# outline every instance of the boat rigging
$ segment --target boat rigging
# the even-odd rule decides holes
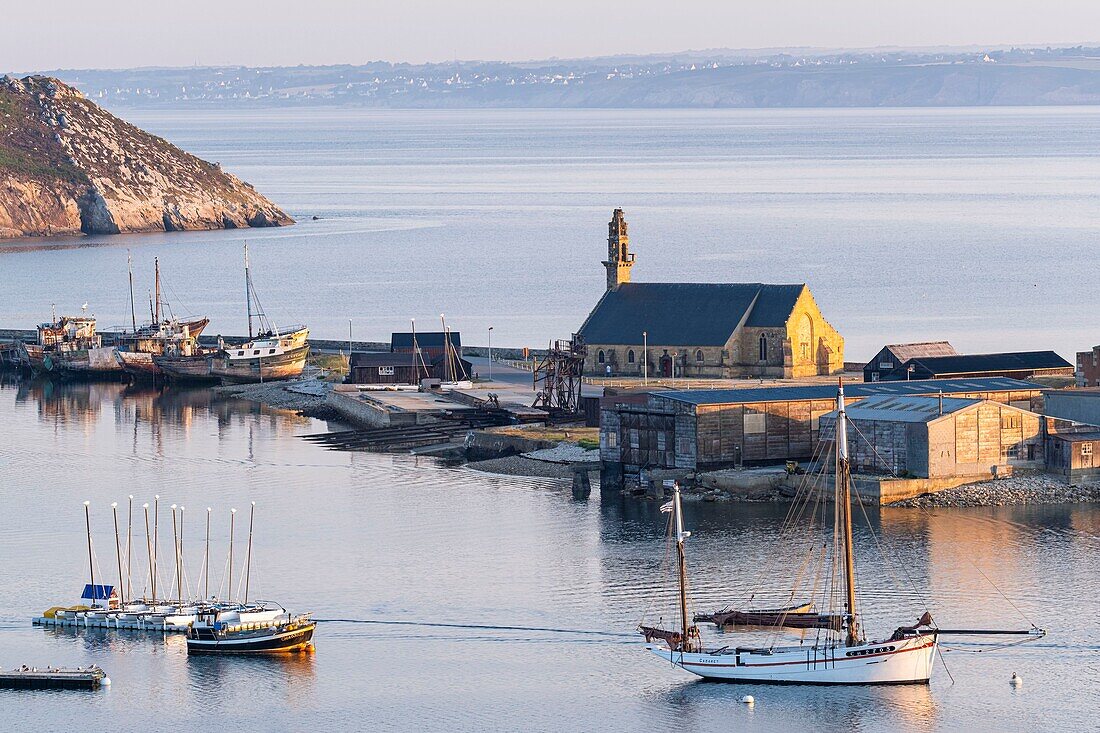
[[[1034,627],[1025,630],[967,629],[938,629],[927,609],[914,624],[900,625],[886,638],[867,640],[857,605],[855,550],[853,540],[852,493],[843,384],[838,387],[833,435],[833,522],[829,532],[832,548],[826,596],[836,597],[843,580],[843,606],[818,615],[809,604],[798,604],[783,608],[742,611],[732,610],[689,617],[689,596],[685,541],[691,534],[684,530],[680,488],[675,485],[672,499],[660,509],[671,514],[670,531],[675,542],[678,580],[679,629],[672,630],[657,626],[638,625],[650,652],[689,672],[707,679],[761,683],[866,685],[879,684],[920,684],[929,682],[939,648],[939,636],[949,634],[1011,634],[1040,638],[1046,632]],[[791,646],[778,645],[708,648],[703,644],[696,621],[711,621],[721,626],[742,621],[778,630],[790,626],[820,630],[813,643]],[[792,509],[792,514],[801,518],[803,512]]]

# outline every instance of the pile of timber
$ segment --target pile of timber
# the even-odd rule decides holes
[[[336,450],[355,450],[385,452],[409,450],[420,447],[461,441],[468,431],[510,424],[511,418],[503,411],[481,410],[427,423],[379,428],[359,429],[306,435],[302,438]]]

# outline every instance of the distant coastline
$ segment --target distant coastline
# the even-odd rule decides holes
[[[514,62],[466,61],[419,65],[378,61],[359,65],[272,67],[223,66],[108,70],[49,70],[44,72],[80,89],[90,99],[109,108],[176,107],[270,107],[335,106],[409,109],[493,108],[781,108],[1039,106],[1100,104],[1100,47],[1075,46],[1059,48],[924,49],[821,50],[801,49],[748,51],[716,50],[657,55]]]

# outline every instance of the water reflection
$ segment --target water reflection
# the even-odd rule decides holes
[[[251,696],[273,692],[294,707],[310,698],[315,680],[314,653],[293,653],[273,656],[220,655],[212,654],[188,655],[186,662],[187,676],[191,690],[201,699],[218,699],[221,705],[237,705],[247,709]]]
[[[804,730],[808,720],[827,730],[918,730],[1002,727],[1080,727],[1081,681],[1100,678],[1095,660],[1100,618],[1080,611],[1100,590],[1095,564],[1099,510],[1095,506],[1003,508],[961,511],[873,510],[856,532],[863,598],[871,633],[888,633],[928,602],[942,625],[1016,624],[1014,605],[1053,631],[1043,644],[981,654],[960,643],[946,653],[956,685],[938,667],[931,687],[861,690],[753,687],[700,683],[639,649],[632,631],[645,610],[666,615],[673,609],[665,523],[656,503],[593,495],[587,502],[573,502],[568,481],[507,477],[449,468],[424,457],[326,451],[297,436],[325,429],[324,423],[196,389],[179,390],[111,384],[7,382],[0,386],[0,559],[0,608],[12,623],[0,626],[4,658],[105,666],[116,683],[106,700],[134,726],[252,720],[294,715],[298,727],[339,728],[339,716],[392,728],[486,729],[517,719],[533,730],[589,729],[596,719],[609,729],[642,730],[664,725],[715,731],[753,725],[766,730]],[[25,621],[82,589],[88,571],[81,500],[91,499],[98,578],[115,575],[109,504],[130,495],[195,507],[259,506],[252,578],[256,595],[323,618],[377,619],[406,625],[321,624],[316,655],[261,660],[188,657],[182,637],[111,631],[31,628]],[[688,559],[697,611],[752,597],[764,604],[768,587],[781,599],[808,549],[805,536],[780,532],[787,505],[690,502],[684,509],[692,537]],[[23,702],[29,727],[53,730],[87,718],[89,710]],[[226,525],[215,523],[214,581],[224,576]],[[707,639],[750,646],[760,636],[706,629]],[[201,566],[201,543],[188,523],[187,568]],[[1027,687],[1013,692],[1005,682],[1012,670],[1027,674]],[[472,624],[479,628],[419,627],[418,622]],[[755,710],[736,702],[746,692],[757,697]]]

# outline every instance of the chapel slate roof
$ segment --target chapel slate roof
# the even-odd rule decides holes
[[[743,321],[749,327],[780,328],[785,325],[805,284],[776,285],[756,283],[717,284],[680,283],[626,283],[606,292],[578,331],[588,344],[632,345],[642,343],[642,331],[648,332],[648,343],[658,346],[723,346]]]
[[[1005,371],[1024,371],[1044,369],[1060,369],[1073,368],[1070,363],[1052,351],[1035,351],[1031,352],[1014,352],[987,354],[959,355],[936,357],[917,357],[906,363],[916,364],[933,374],[945,375]]]

